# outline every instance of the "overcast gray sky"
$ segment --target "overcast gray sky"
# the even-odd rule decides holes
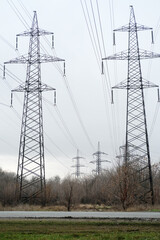
[[[81,163],[87,167],[81,170],[85,173],[90,173],[96,167],[88,162],[93,160],[92,154],[96,151],[99,140],[100,142],[102,151],[108,153],[107,159],[111,160],[112,164],[105,164],[105,167],[111,167],[115,162],[115,157],[119,152],[119,146],[123,145],[125,137],[126,99],[126,94],[125,90],[114,92],[114,106],[110,102],[110,88],[127,77],[127,62],[120,62],[116,61],[108,62],[108,74],[101,76],[101,56],[105,57],[119,51],[127,49],[128,38],[127,33],[116,33],[116,48],[112,44],[112,30],[128,23],[130,11],[129,5],[133,4],[137,22],[154,28],[155,43],[153,47],[151,44],[151,36],[149,31],[139,33],[140,48],[154,51],[160,53],[160,0],[98,0],[98,8],[96,0],[8,0],[0,0],[0,76],[3,76],[2,66],[4,62],[28,52],[29,38],[19,38],[19,51],[15,51],[15,36],[31,27],[33,11],[37,11],[39,27],[46,30],[54,32],[55,38],[55,50],[51,50],[51,37],[42,37],[41,42],[42,52],[57,56],[66,60],[66,78],[64,78],[62,73],[63,67],[61,64],[55,65],[50,63],[42,65],[42,81],[57,89],[57,107],[52,106],[53,98],[52,93],[43,93],[44,99],[43,105],[44,115],[45,159],[46,163],[46,177],[48,178],[57,175],[63,177],[73,172],[74,168],[69,167],[75,163],[71,159],[76,156],[77,147],[80,151],[81,156],[85,158]],[[9,107],[10,103],[10,91],[19,85],[17,81],[6,74],[6,80],[0,78],[0,165],[4,170],[16,172],[17,164],[23,100],[23,93],[18,93],[14,94],[13,110]],[[148,130],[150,134],[150,147],[152,163],[157,163],[160,159],[160,127],[159,123],[160,119],[159,108],[157,101],[157,93],[155,89],[152,90],[148,89],[145,94]],[[145,60],[142,64],[142,71],[143,77],[159,85],[160,81],[160,59],[155,59],[151,60]],[[25,82],[26,66],[19,65],[6,65],[7,69],[21,81]],[[107,74],[106,65],[105,70]]]

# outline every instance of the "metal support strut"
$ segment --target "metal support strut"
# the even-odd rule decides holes
[[[141,65],[141,59],[158,58],[160,57],[160,55],[149,51],[139,49],[138,31],[147,30],[151,30],[152,43],[154,43],[153,34],[152,28],[141,25],[136,23],[136,21],[133,6],[130,6],[130,15],[129,24],[125,25],[120,28],[114,30],[114,34],[117,31],[128,32],[128,50],[117,53],[112,56],[106,57],[101,60],[128,60],[128,72],[127,81],[123,81],[112,88],[117,89],[127,89],[127,99],[126,120],[125,153],[124,160],[124,164],[126,167],[131,166],[139,176],[139,182],[142,189],[138,192],[133,195],[138,197],[142,201],[154,204],[153,190],[153,186],[150,153],[147,126],[145,105],[144,96],[144,88],[159,87],[155,84],[147,81],[142,78]],[[115,44],[115,37],[113,34],[113,44]],[[158,89],[158,101],[160,100],[159,93]],[[113,101],[113,94],[112,96],[112,103]]]
[[[16,40],[16,49],[18,49],[18,36],[29,36],[30,38],[28,56],[21,56],[12,60],[4,63],[7,64],[15,64],[22,63],[27,65],[26,81],[11,92],[11,107],[13,103],[13,92],[24,92],[24,99],[22,121],[20,140],[17,173],[17,185],[16,189],[17,201],[26,203],[29,202],[34,203],[41,202],[41,204],[45,204],[46,183],[45,178],[45,168],[44,147],[43,124],[42,97],[42,92],[47,91],[55,91],[55,89],[46,85],[41,82],[41,63],[52,62],[65,61],[59,58],[40,53],[40,36],[47,35],[52,35],[52,48],[54,44],[53,38],[53,34],[54,33],[39,29],[37,15],[36,11],[34,13],[32,24],[30,31],[22,33],[17,35]],[[54,104],[56,104],[56,93],[54,93]],[[3,75],[5,78],[5,65]]]

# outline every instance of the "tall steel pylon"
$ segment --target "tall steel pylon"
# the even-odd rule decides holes
[[[102,162],[111,162],[107,160],[102,160],[102,155],[109,155],[106,153],[101,151],[100,148],[100,142],[98,142],[98,148],[97,152],[93,153],[93,156],[97,157],[96,158],[96,160],[92,161],[89,162],[91,163],[95,163],[96,165],[96,170],[94,170],[96,174],[96,175],[100,175],[104,169],[102,167]]]
[[[85,167],[85,166],[80,164],[80,159],[84,159],[84,158],[79,156],[79,150],[77,150],[77,156],[71,159],[75,160],[76,160],[76,161],[75,165],[71,166],[75,168],[75,172],[72,174],[74,174],[76,178],[78,178],[82,175],[80,174],[83,174],[80,170],[81,167]]]
[[[117,85],[111,89],[127,89],[127,101],[126,124],[125,154],[124,159],[126,166],[130,164],[135,164],[139,174],[139,181],[141,185],[143,190],[140,197],[141,200],[146,202],[150,201],[154,204],[153,190],[153,186],[150,153],[147,126],[145,105],[144,96],[144,88],[158,87],[158,86],[142,78],[141,64],[140,59],[160,58],[160,54],[158,54],[145,50],[139,49],[138,35],[138,31],[151,30],[152,36],[152,44],[153,42],[153,33],[152,28],[141,25],[136,22],[133,6],[130,6],[130,15],[129,24],[122,27],[114,30],[113,35],[114,43],[115,45],[115,32],[118,31],[124,32],[128,32],[128,50],[113,55],[102,59],[103,60],[128,60],[128,73],[127,80],[121,82]]]
[[[40,36],[47,35],[51,34],[53,37],[53,32],[48,32],[39,28],[38,23],[36,10],[34,13],[31,29],[22,33],[16,36],[30,36],[29,48],[28,55],[23,55],[19,57],[4,63],[5,64],[27,64],[27,68],[26,81],[11,92],[24,92],[24,97],[23,112],[21,130],[19,150],[18,164],[17,173],[17,187],[16,192],[18,201],[25,202],[34,201],[33,199],[39,200],[43,205],[45,202],[45,170],[44,147],[43,124],[42,101],[42,92],[45,91],[55,90],[55,89],[46,85],[41,82],[41,63],[50,62],[65,61],[59,58],[40,53]],[[18,44],[18,39],[16,42],[16,49]]]

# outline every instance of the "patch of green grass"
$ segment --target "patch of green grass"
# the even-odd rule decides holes
[[[70,239],[77,240],[75,239],[84,240],[160,240],[160,222],[156,222],[152,223],[148,222],[121,222],[101,221],[92,221],[82,220],[84,221],[76,220],[56,221],[50,220],[12,220],[4,221],[0,220],[0,240],[53,240],[66,240]]]
[[[75,239],[84,240],[158,240],[160,239],[160,235],[158,235],[155,233],[146,233],[117,233],[111,232],[113,233],[109,233],[99,234],[95,233],[77,234],[25,234],[13,234],[9,233],[3,234],[0,233],[0,239],[3,240],[47,240],[66,240],[70,239],[77,240]]]
[[[149,211],[154,212],[160,212],[160,209],[152,209]]]

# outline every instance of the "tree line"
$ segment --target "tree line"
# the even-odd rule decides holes
[[[118,164],[114,168],[104,171],[98,175],[94,175],[84,176],[77,179],[71,176],[68,176],[62,179],[58,176],[53,177],[47,180],[46,181],[46,205],[62,206],[66,206],[66,210],[70,211],[73,206],[77,206],[80,204],[103,204],[107,206],[120,206],[124,209],[131,206],[135,206],[141,204],[148,204],[149,202],[147,198],[145,199],[142,198],[143,193],[143,189],[138,180],[138,176],[136,171],[131,167],[126,169],[123,165]],[[16,174],[11,172],[7,172],[0,169],[0,202],[3,206],[16,204],[15,196],[16,186]],[[160,204],[160,163],[152,165],[152,171],[154,191],[154,200],[155,204]],[[29,204],[36,204],[36,200],[31,200]]]

